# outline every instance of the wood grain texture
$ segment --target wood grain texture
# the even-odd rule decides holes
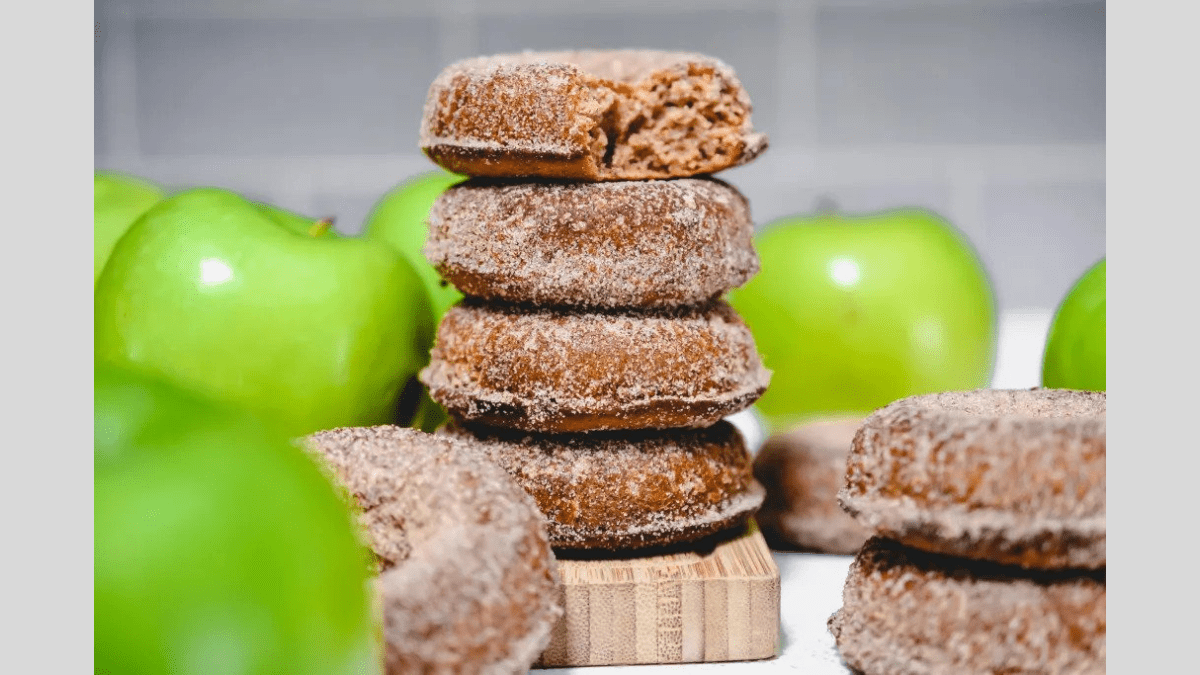
[[[766,659],[777,655],[780,620],[780,579],[778,569],[757,526],[752,521],[743,534],[704,550],[641,558],[588,560],[560,559],[556,562],[563,582],[562,597],[565,613],[552,632],[550,644],[534,667],[675,663]]]

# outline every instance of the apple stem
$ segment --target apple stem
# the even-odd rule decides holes
[[[826,215],[838,212],[838,205],[832,196],[825,194],[821,194],[817,199],[814,206],[814,209],[817,213]]]
[[[334,217],[327,217],[315,222],[308,230],[308,234],[313,237],[319,237],[329,230],[334,221]]]

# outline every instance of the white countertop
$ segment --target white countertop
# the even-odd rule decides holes
[[[603,675],[620,671],[627,674],[634,668],[639,675],[722,672],[726,674],[751,672],[758,674],[802,672],[808,675],[850,675],[850,671],[840,659],[826,625],[827,618],[841,605],[841,591],[852,556],[772,551],[781,576],[781,649],[777,658],[761,661],[716,663],[563,668],[539,670],[534,673],[558,674]],[[993,388],[1027,388],[1039,385],[1042,352],[1052,313],[1045,311],[1005,312],[1000,318],[997,362],[992,381]],[[751,446],[756,449],[762,443],[762,435],[752,415],[741,413],[733,420],[743,430]]]

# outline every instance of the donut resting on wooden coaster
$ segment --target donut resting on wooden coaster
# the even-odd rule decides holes
[[[328,465],[361,510],[359,518],[381,569],[375,583],[381,597],[387,673],[446,672],[525,673],[549,643],[551,630],[562,613],[558,597],[560,584],[541,514],[531,498],[481,452],[457,440],[393,426],[330,429],[308,436],[305,443]]]
[[[843,592],[843,605],[827,622],[846,664],[867,675],[944,675],[1010,673],[1104,673],[1106,664],[1106,586],[1104,570],[1093,572],[1029,570],[927,553],[875,536],[865,544],[852,563]]]
[[[1106,520],[1106,397],[1104,392],[1037,389],[949,392],[904,398],[876,411],[864,421],[854,440],[847,464],[846,484],[838,494],[841,506],[873,532],[930,551],[1033,568],[1102,568],[1105,564]]]
[[[754,459],[754,475],[766,490],[766,499],[756,519],[767,538],[775,546],[788,545],[808,550],[839,554],[855,554],[870,535],[857,521],[842,510],[837,501],[837,493],[844,484],[847,455],[862,418],[817,420],[769,437]]]
[[[606,313],[482,304],[469,299],[447,311],[440,323],[429,366],[419,374],[433,398],[462,422],[548,433],[627,429],[703,428],[754,403],[766,388],[771,374],[762,365],[749,329],[728,304],[720,302],[702,307],[650,313],[628,311]]]
[[[429,214],[429,233],[424,254],[441,275],[465,294],[486,299],[535,304],[603,308],[659,308],[703,304],[746,282],[760,267],[752,242],[753,225],[746,199],[734,188],[714,178],[596,183],[499,183],[475,179],[448,189],[435,202]]]
[[[697,54],[643,50],[596,50],[565,52],[528,52],[471,58],[450,65],[439,74],[429,89],[420,128],[420,146],[431,159],[450,171],[473,176],[510,177],[544,177],[585,181],[672,178],[709,174],[750,161],[767,147],[767,138],[752,128],[750,99],[731,67],[719,60]]]
[[[465,428],[452,423],[437,432],[477,445],[532,496],[547,519],[550,545],[557,549],[634,549],[688,542],[744,524],[761,504],[764,490],[752,478],[751,459],[738,430],[724,420],[709,428],[546,435],[482,427]]]

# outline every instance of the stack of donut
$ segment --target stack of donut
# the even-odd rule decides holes
[[[845,662],[866,675],[962,673],[1103,673],[1105,669],[1105,523],[1106,393],[1036,389],[951,392],[910,397],[881,408],[866,419],[854,438],[839,503],[873,534],[852,563],[843,593],[843,606],[828,623]]]
[[[446,68],[431,86],[422,121],[421,147],[438,165],[471,178],[445,191],[431,209],[425,254],[442,276],[467,296],[443,316],[422,382],[453,419],[440,433],[480,447],[531,494],[548,520],[550,543],[556,549],[636,550],[691,541],[745,524],[764,499],[741,435],[723,417],[748,407],[764,392],[769,380],[746,324],[720,297],[758,272],[748,203],[735,188],[707,175],[752,160],[767,143],[750,125],[750,101],[731,69],[720,61],[695,54],[626,50],[513,54],[465,60]]]

